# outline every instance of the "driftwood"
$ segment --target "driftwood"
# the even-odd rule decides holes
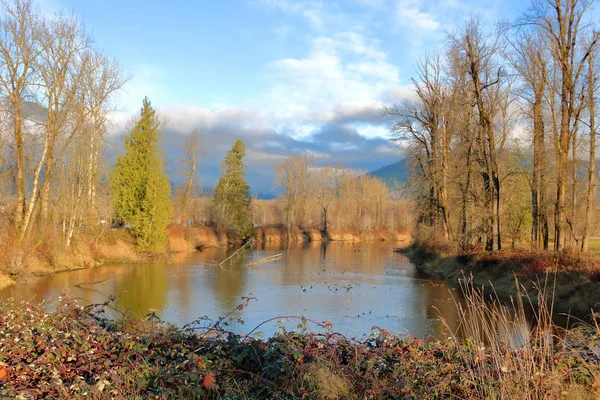
[[[243,245],[232,254],[220,263],[219,262],[219,266],[221,266],[225,263],[232,258],[241,251],[247,247],[250,248],[254,243],[254,239],[251,239]]]
[[[268,262],[281,260],[282,256],[282,252],[278,254],[272,255],[255,261],[251,262],[246,265],[246,267],[254,266]]]

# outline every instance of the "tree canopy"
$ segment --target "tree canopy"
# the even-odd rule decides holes
[[[167,227],[172,217],[172,206],[170,202],[171,190],[168,178],[164,171],[164,164],[163,155],[157,144],[160,138],[160,122],[149,100],[145,97],[139,118],[125,142],[126,154],[118,158],[110,176],[110,184],[113,195],[114,213],[116,220],[130,224],[131,233],[136,237],[138,248],[147,251],[163,250],[167,242]]]
[[[250,238],[253,233],[253,227],[248,215],[250,202],[249,193],[249,186],[246,180],[245,171],[246,166],[243,161],[246,151],[246,146],[241,140],[237,140],[231,150],[229,151],[221,165],[222,175],[215,189],[215,195],[214,200],[218,215],[218,224],[236,236],[243,240]]]

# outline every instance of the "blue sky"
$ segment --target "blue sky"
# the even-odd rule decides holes
[[[198,176],[205,186],[213,186],[218,176],[218,163],[237,138],[244,140],[248,147],[248,179],[256,192],[267,193],[273,189],[273,166],[290,154],[309,151],[315,154],[321,164],[338,164],[371,170],[398,160],[401,156],[387,140],[388,122],[379,118],[381,107],[409,97],[413,66],[420,54],[441,48],[448,31],[453,31],[472,13],[476,13],[490,26],[500,17],[512,19],[528,6],[528,1],[474,0],[199,0],[195,1],[121,0],[40,0],[41,11],[49,13],[60,7],[73,11],[82,18],[93,35],[97,46],[118,60],[125,71],[133,77],[119,97],[119,112],[113,118],[112,137],[117,138],[126,131],[126,123],[139,108],[142,98],[147,95],[166,120],[164,135],[168,169],[175,172],[177,155],[185,136],[195,128],[199,130],[205,150],[204,162]]]

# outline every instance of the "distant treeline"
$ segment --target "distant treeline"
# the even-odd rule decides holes
[[[329,229],[349,229],[360,232],[383,228],[410,230],[414,223],[412,202],[406,199],[398,192],[391,192],[382,180],[356,170],[351,170],[336,166],[319,167],[311,156],[305,154],[291,156],[275,167],[278,178],[277,184],[284,190],[279,199],[263,200],[254,198],[250,200],[248,211],[249,218],[255,226],[284,226],[290,230],[295,227],[317,229],[325,232]],[[176,218],[177,222],[198,225],[218,225],[217,203],[210,197],[195,197],[190,200],[190,208],[175,207]],[[174,202],[181,202],[176,195]]]

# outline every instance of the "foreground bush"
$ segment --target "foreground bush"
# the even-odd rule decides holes
[[[221,319],[204,329],[189,327],[182,329],[160,322],[152,313],[147,319],[115,322],[103,316],[109,304],[83,307],[73,300],[61,298],[54,312],[44,312],[45,305],[10,302],[0,304],[0,398],[85,398],[108,399],[139,398],[240,398],[313,398],[317,399],[388,398],[426,399],[443,398],[554,398],[594,396],[597,383],[596,332],[590,328],[551,345],[534,337],[519,348],[496,339],[493,345],[485,346],[482,338],[474,336],[464,341],[456,339],[425,344],[420,340],[394,336],[374,326],[372,336],[359,341],[332,332],[327,324],[320,324],[322,334],[308,331],[309,320],[299,318],[299,333],[282,331],[273,338],[262,340],[237,335],[224,330],[225,320]],[[464,310],[465,317],[474,317]],[[238,309],[249,304],[247,300]]]

